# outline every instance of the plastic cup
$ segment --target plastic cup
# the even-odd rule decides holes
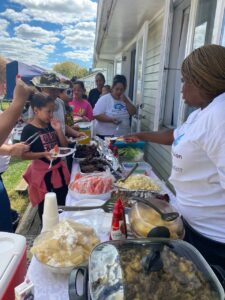
[[[56,217],[57,214],[58,216],[58,208],[56,194],[53,192],[49,192],[51,193],[46,193],[45,197],[44,208],[43,215],[47,216],[48,217],[52,218]]]
[[[42,218],[43,224],[42,232],[45,231],[51,230],[59,221],[58,208],[56,194],[52,192],[50,193],[48,193],[45,195],[44,210]]]

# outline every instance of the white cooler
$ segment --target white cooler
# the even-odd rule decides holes
[[[15,287],[24,281],[27,269],[26,260],[26,241],[25,237],[17,234],[2,232],[0,232],[0,300],[15,300],[14,289]]]

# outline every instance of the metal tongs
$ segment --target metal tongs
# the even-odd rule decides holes
[[[29,146],[33,144],[39,137],[41,133],[42,132],[37,132],[35,133],[31,136],[25,141],[23,142]]]
[[[129,177],[131,176],[138,166],[138,163],[136,163],[129,172],[124,178],[120,179],[121,182],[125,182],[128,178]]]

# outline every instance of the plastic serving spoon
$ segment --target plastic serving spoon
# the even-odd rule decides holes
[[[137,200],[135,201],[140,202],[148,206],[149,206],[159,213],[162,219],[162,220],[169,221],[173,221],[179,217],[179,213],[176,212],[164,213],[156,206],[150,202],[145,199],[137,197],[132,197],[132,200]]]

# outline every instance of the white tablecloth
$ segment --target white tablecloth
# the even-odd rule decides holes
[[[43,266],[33,257],[27,273],[27,277],[33,282],[34,286],[35,296],[35,300],[69,300],[68,291],[68,276],[59,274],[53,274]],[[170,198],[172,204],[175,205],[176,198],[166,186],[162,186],[164,191],[169,194]],[[78,166],[75,162],[72,169],[71,179],[72,181],[78,169]],[[73,205],[74,201],[68,192],[66,201],[66,205]],[[105,241],[107,236],[103,235],[100,237],[101,241]],[[66,212],[67,216],[73,217],[73,212]],[[153,172],[151,169],[151,177],[158,178]],[[61,214],[60,218],[64,218],[63,214]]]

